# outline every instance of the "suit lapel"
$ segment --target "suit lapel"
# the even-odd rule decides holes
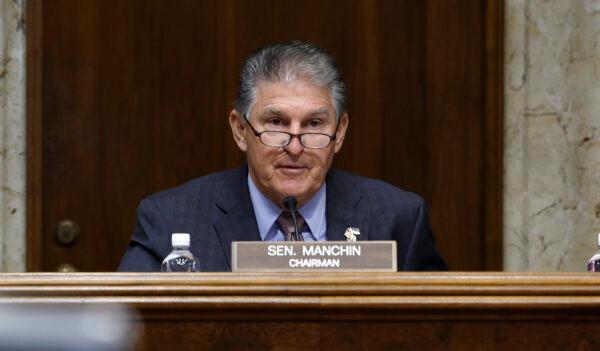
[[[247,166],[244,165],[231,173],[224,180],[220,187],[215,193],[214,201],[216,214],[213,226],[219,238],[223,250],[224,250],[230,268],[231,270],[231,243],[234,241],[259,241],[261,240],[247,184]]]
[[[331,170],[328,175],[326,182],[327,186],[327,203],[326,207],[327,223],[327,241],[346,241],[345,233],[347,228],[351,227],[359,229],[360,233],[356,240],[368,240],[369,228],[369,217],[366,208],[366,199],[363,199],[362,188],[354,182],[352,178],[335,170]]]

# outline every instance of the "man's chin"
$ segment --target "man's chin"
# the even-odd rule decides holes
[[[296,183],[294,184],[289,184],[293,182],[289,182],[286,184],[282,184],[282,187],[280,187],[278,192],[280,195],[282,201],[285,197],[292,196],[296,197],[298,202],[298,206],[300,206],[307,202],[314,194],[314,190],[308,185],[303,183],[301,184]]]

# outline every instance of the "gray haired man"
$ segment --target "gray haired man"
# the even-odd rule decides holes
[[[424,202],[418,196],[377,180],[359,177],[330,168],[335,154],[341,149],[349,122],[345,106],[345,92],[340,73],[331,57],[325,50],[308,43],[290,42],[265,47],[252,54],[246,61],[242,70],[235,108],[229,113],[229,121],[235,142],[246,155],[247,163],[238,168],[201,177],[178,187],[148,197],[139,205],[137,225],[127,251],[119,267],[120,271],[159,271],[161,261],[170,251],[170,233],[190,232],[192,245],[191,250],[200,262],[201,271],[226,271],[231,269],[231,241],[268,241],[301,240],[309,241],[346,240],[345,234],[349,228],[354,231],[353,240],[397,240],[398,269],[403,270],[445,270],[445,264],[435,249]],[[294,196],[297,200],[300,236],[290,237],[289,213],[283,206],[284,199]]]

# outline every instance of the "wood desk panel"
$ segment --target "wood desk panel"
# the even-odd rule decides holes
[[[310,349],[315,350],[460,350],[529,350],[544,349],[589,350],[600,349],[600,275],[584,274],[439,273],[305,274],[206,273],[200,274],[72,274],[32,273],[32,274],[0,274],[0,303],[21,304],[81,304],[124,303],[137,309],[145,329],[137,348],[145,350],[235,350],[239,349],[260,350]]]

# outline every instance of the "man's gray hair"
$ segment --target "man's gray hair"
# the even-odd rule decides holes
[[[316,86],[330,89],[337,121],[345,110],[345,90],[341,75],[332,57],[323,49],[312,44],[298,41],[293,41],[288,43],[271,45],[260,49],[249,56],[245,62],[241,72],[235,108],[238,112],[250,118],[249,114],[256,97],[256,85],[260,81],[289,84],[298,81],[302,81]]]

